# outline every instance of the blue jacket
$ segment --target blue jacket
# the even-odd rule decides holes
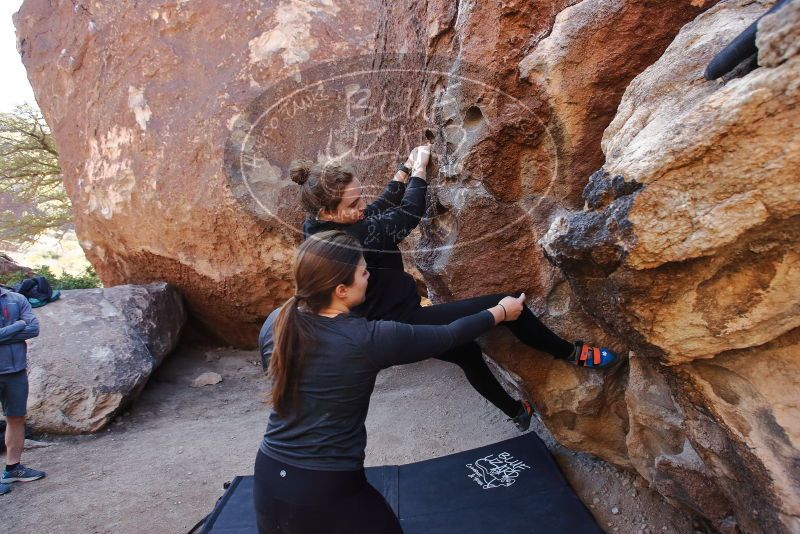
[[[26,339],[38,336],[39,332],[39,323],[26,297],[17,293],[12,292],[0,287],[0,374],[4,374],[16,372],[26,369],[27,365],[27,348]]]

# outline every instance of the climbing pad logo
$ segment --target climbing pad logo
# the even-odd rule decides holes
[[[229,121],[230,134],[225,149],[224,163],[232,193],[248,212],[266,222],[268,229],[279,225],[299,234],[304,215],[300,206],[300,186],[292,182],[288,172],[293,161],[303,159],[316,163],[335,163],[349,166],[362,184],[362,193],[367,204],[376,200],[414,147],[430,142],[433,148],[428,173],[427,210],[420,225],[421,235],[409,249],[418,254],[436,253],[508,233],[508,228],[530,228],[528,218],[553,185],[558,172],[556,143],[538,113],[544,114],[541,101],[523,101],[488,83],[499,78],[483,66],[406,54],[352,57],[319,64],[290,73],[285,79],[274,81],[243,111]],[[478,228],[460,229],[470,209],[480,213]],[[405,228],[381,228],[386,233],[403,233]]]
[[[466,464],[467,469],[471,472],[467,476],[484,489],[490,489],[500,487],[509,487],[515,483],[521,472],[531,467],[519,460],[515,460],[513,456],[505,451],[495,456],[491,454],[477,460],[473,463]]]

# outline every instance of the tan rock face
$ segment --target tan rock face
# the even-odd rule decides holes
[[[537,43],[519,63],[519,76],[545,92],[552,114],[547,126],[558,139],[558,182],[569,184],[568,201],[578,202],[587,176],[597,169],[603,160],[598,148],[603,131],[616,112],[622,92],[630,80],[657,59],[682,25],[691,20],[703,9],[716,3],[712,1],[644,2],[585,0],[565,8],[556,16],[549,35]]]
[[[57,141],[67,190],[75,207],[76,229],[82,245],[105,285],[165,280],[182,290],[192,315],[210,332],[235,345],[254,346],[264,316],[291,293],[291,265],[300,218],[297,210],[285,210],[279,200],[294,198],[296,186],[286,179],[272,183],[275,195],[265,200],[287,225],[253,216],[237,199],[224,170],[224,148],[237,117],[271,83],[291,76],[307,65],[334,58],[371,51],[374,36],[373,7],[370,2],[303,1],[235,2],[223,6],[213,0],[139,2],[134,9],[124,3],[27,0],[15,18],[21,54],[40,105]],[[294,140],[288,136],[278,141],[290,147]]]
[[[607,330],[629,338],[634,349],[625,396],[629,417],[627,450],[631,463],[659,492],[708,516],[723,530],[737,524],[746,532],[794,532],[800,529],[800,486],[798,478],[798,356],[800,260],[800,184],[797,179],[800,148],[798,25],[799,1],[760,21],[757,39],[760,68],[726,82],[706,82],[701,75],[712,56],[767,9],[771,2],[728,2],[717,5],[686,26],[662,56],[631,83],[602,141],[607,163],[591,179],[585,193],[588,209],[557,219],[542,242],[548,254],[564,269],[584,305],[609,309]]]
[[[684,414],[674,399],[670,384],[675,382],[675,377],[652,358],[641,357],[632,352],[629,359],[630,369],[628,384],[625,393],[630,426],[626,439],[628,456],[635,469],[660,493],[677,505],[689,506],[693,509],[722,523],[731,512],[732,506],[719,487],[719,482],[709,471],[691,441],[687,438],[684,426]]]

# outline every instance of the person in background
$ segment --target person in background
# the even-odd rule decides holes
[[[8,493],[11,489],[11,482],[28,482],[45,477],[44,472],[26,467],[20,463],[25,439],[25,421],[28,392],[27,361],[27,347],[26,340],[39,335],[39,321],[33,313],[29,302],[24,296],[0,287],[0,402],[6,421],[5,441],[6,449],[6,466],[0,478],[0,495]]]

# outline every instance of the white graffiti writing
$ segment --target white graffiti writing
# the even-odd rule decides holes
[[[497,455],[489,455],[479,459],[465,466],[472,472],[467,476],[485,489],[489,489],[499,487],[508,487],[515,483],[516,479],[523,470],[530,469],[530,466],[519,460],[515,460],[511,454],[504,452]]]

